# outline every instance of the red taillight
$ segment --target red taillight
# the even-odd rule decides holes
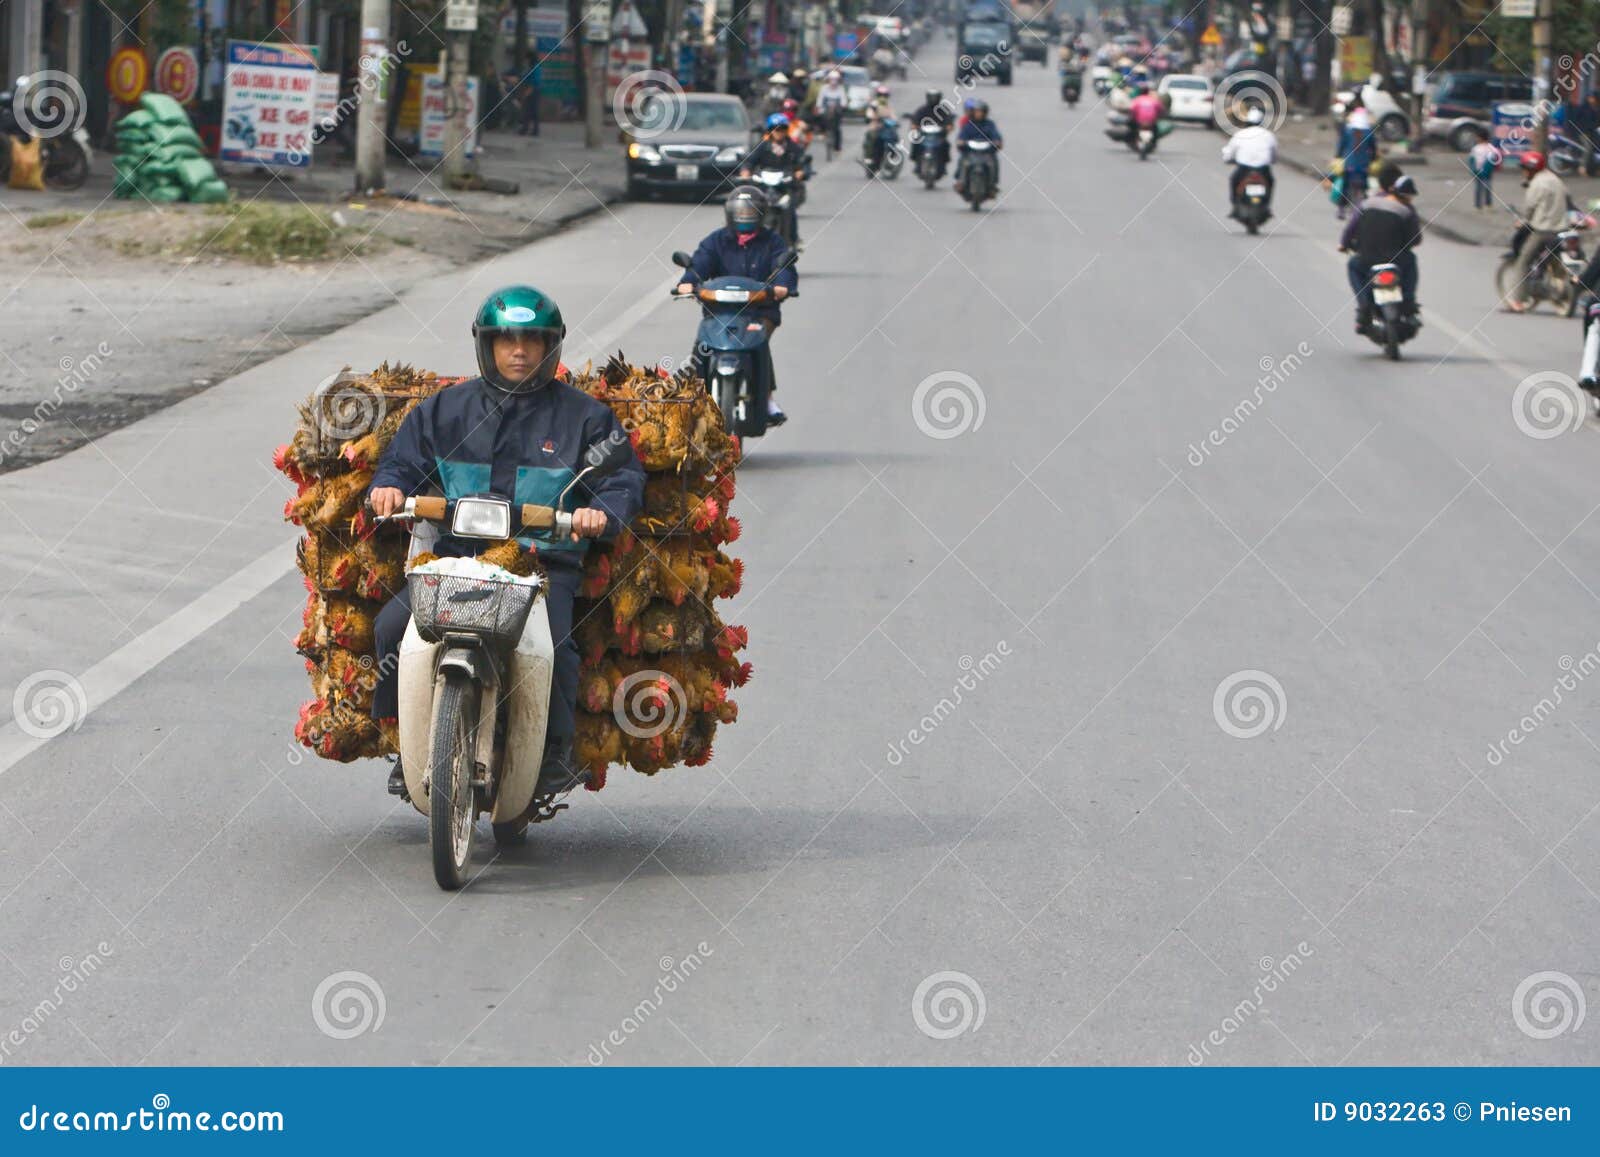
[[[1378,287],[1390,288],[1396,285],[1399,279],[1397,271],[1393,270],[1382,270],[1376,274],[1375,283]]]

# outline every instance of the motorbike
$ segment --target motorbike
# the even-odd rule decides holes
[[[1074,69],[1063,69],[1061,73],[1061,97],[1071,107],[1075,107],[1081,97],[1082,87],[1082,74],[1080,70]]]
[[[797,213],[799,197],[799,186],[792,171],[773,169],[761,169],[755,173],[754,180],[766,195],[767,204],[762,224],[777,233],[789,247],[793,248],[797,241]]]
[[[1600,149],[1595,149],[1580,139],[1557,132],[1551,134],[1548,145],[1549,167],[1559,175],[1565,176],[1573,174],[1595,162],[1600,162]]]
[[[706,279],[693,294],[674,295],[675,300],[696,300],[702,305],[702,316],[692,357],[698,373],[721,411],[726,429],[743,438],[763,436],[767,427],[768,407],[767,386],[757,380],[756,358],[762,354],[770,339],[766,326],[758,320],[746,317],[746,308],[772,300],[772,284],[736,275]],[[673,263],[684,269],[690,268],[691,257],[682,251],[671,254]],[[790,292],[788,301],[799,296]]]
[[[876,130],[882,142],[881,161],[875,165],[872,156],[872,130],[863,135],[863,152],[862,161],[869,177],[878,176],[891,180],[897,178],[905,159],[900,143],[897,118],[887,117],[880,122]]]
[[[1235,215],[1250,235],[1255,235],[1270,216],[1268,197],[1269,187],[1262,172],[1252,170],[1245,173],[1234,188],[1234,199]]]
[[[92,152],[88,134],[79,124],[68,132],[39,137],[43,184],[49,190],[74,190],[83,186],[89,176]],[[18,112],[29,108],[27,90],[33,78],[25,75],[18,77],[11,91],[0,93],[0,185],[9,178],[11,162],[11,138],[26,144],[34,139],[32,126],[25,123],[25,114]],[[65,93],[57,89],[40,89],[40,95],[49,94],[45,99],[34,98],[50,116],[53,123],[73,120],[80,110],[67,106]]]
[[[1134,131],[1132,144],[1141,161],[1146,160],[1155,149],[1158,138],[1158,135],[1154,127],[1139,127]]]
[[[1582,242],[1582,233],[1595,225],[1595,218],[1577,210],[1568,212],[1568,227],[1557,233],[1554,241],[1537,256],[1526,276],[1527,295],[1533,303],[1548,301],[1565,316],[1573,316],[1580,298],[1578,278],[1587,263]],[[1496,272],[1496,286],[1502,300],[1511,300],[1519,282],[1520,257],[1514,254],[1503,259]]]
[[[1414,305],[1408,307],[1405,303],[1399,266],[1390,262],[1371,266],[1369,276],[1373,307],[1367,333],[1372,340],[1383,348],[1387,357],[1397,362],[1400,358],[1399,347],[1417,334],[1421,327],[1421,321]]]
[[[1590,297],[1585,313],[1584,344],[1578,384],[1592,396],[1600,394],[1600,301]]]
[[[918,131],[912,150],[917,176],[923,181],[926,188],[932,189],[943,176],[945,169],[944,151],[948,147],[944,133],[929,133]]]
[[[965,161],[962,174],[961,194],[974,211],[978,211],[985,201],[993,197],[997,181],[997,163],[993,144],[987,140],[973,139],[964,143]]]
[[[555,650],[539,578],[523,578],[470,558],[439,558],[414,568],[407,577],[413,612],[398,654],[399,744],[407,797],[428,818],[434,876],[440,888],[453,891],[466,884],[479,815],[489,813],[495,842],[504,848],[520,840],[529,825],[551,818],[568,805],[535,793],[544,755]],[[591,446],[586,464],[553,507],[521,505],[491,494],[458,498],[411,496],[399,513],[376,520],[412,524],[412,555],[424,550],[441,526],[459,538],[502,540],[516,533],[557,539],[571,533],[572,514],[560,508],[569,492],[581,481],[613,473],[634,455],[629,441],[620,439]]]

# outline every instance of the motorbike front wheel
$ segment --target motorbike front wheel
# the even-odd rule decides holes
[[[1554,308],[1565,316],[1571,316],[1577,297],[1577,286],[1565,267],[1559,259],[1553,257],[1546,269],[1547,295]]]
[[[731,434],[738,433],[738,400],[740,389],[739,378],[734,375],[718,375],[715,380],[715,399],[722,414],[725,430]]]
[[[435,693],[434,710],[430,733],[429,788],[430,843],[436,883],[445,890],[457,890],[466,884],[475,831],[476,801],[473,782],[476,762],[481,686],[463,672],[448,669],[441,673]]]
[[[1514,300],[1520,279],[1519,272],[1519,258],[1511,257],[1503,260],[1496,272],[1496,287],[1503,304],[1508,304]]]

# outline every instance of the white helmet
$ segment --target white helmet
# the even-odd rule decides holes
[[[1248,125],[1259,125],[1263,123],[1264,119],[1264,114],[1262,109],[1257,106],[1251,106],[1245,112],[1244,119]]]
[[[775,72],[769,79],[769,84],[787,84],[789,79],[783,72]]]

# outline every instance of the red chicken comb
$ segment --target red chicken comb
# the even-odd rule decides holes
[[[737,541],[742,533],[742,525],[738,517],[729,515],[726,519],[727,532],[724,541],[729,542]]]
[[[602,790],[606,784],[607,768],[603,765],[597,768],[591,768],[589,779],[585,786],[585,790],[596,792]]]
[[[708,743],[705,748],[701,753],[685,759],[685,766],[702,766],[708,763],[712,757],[713,753],[713,745]]]

